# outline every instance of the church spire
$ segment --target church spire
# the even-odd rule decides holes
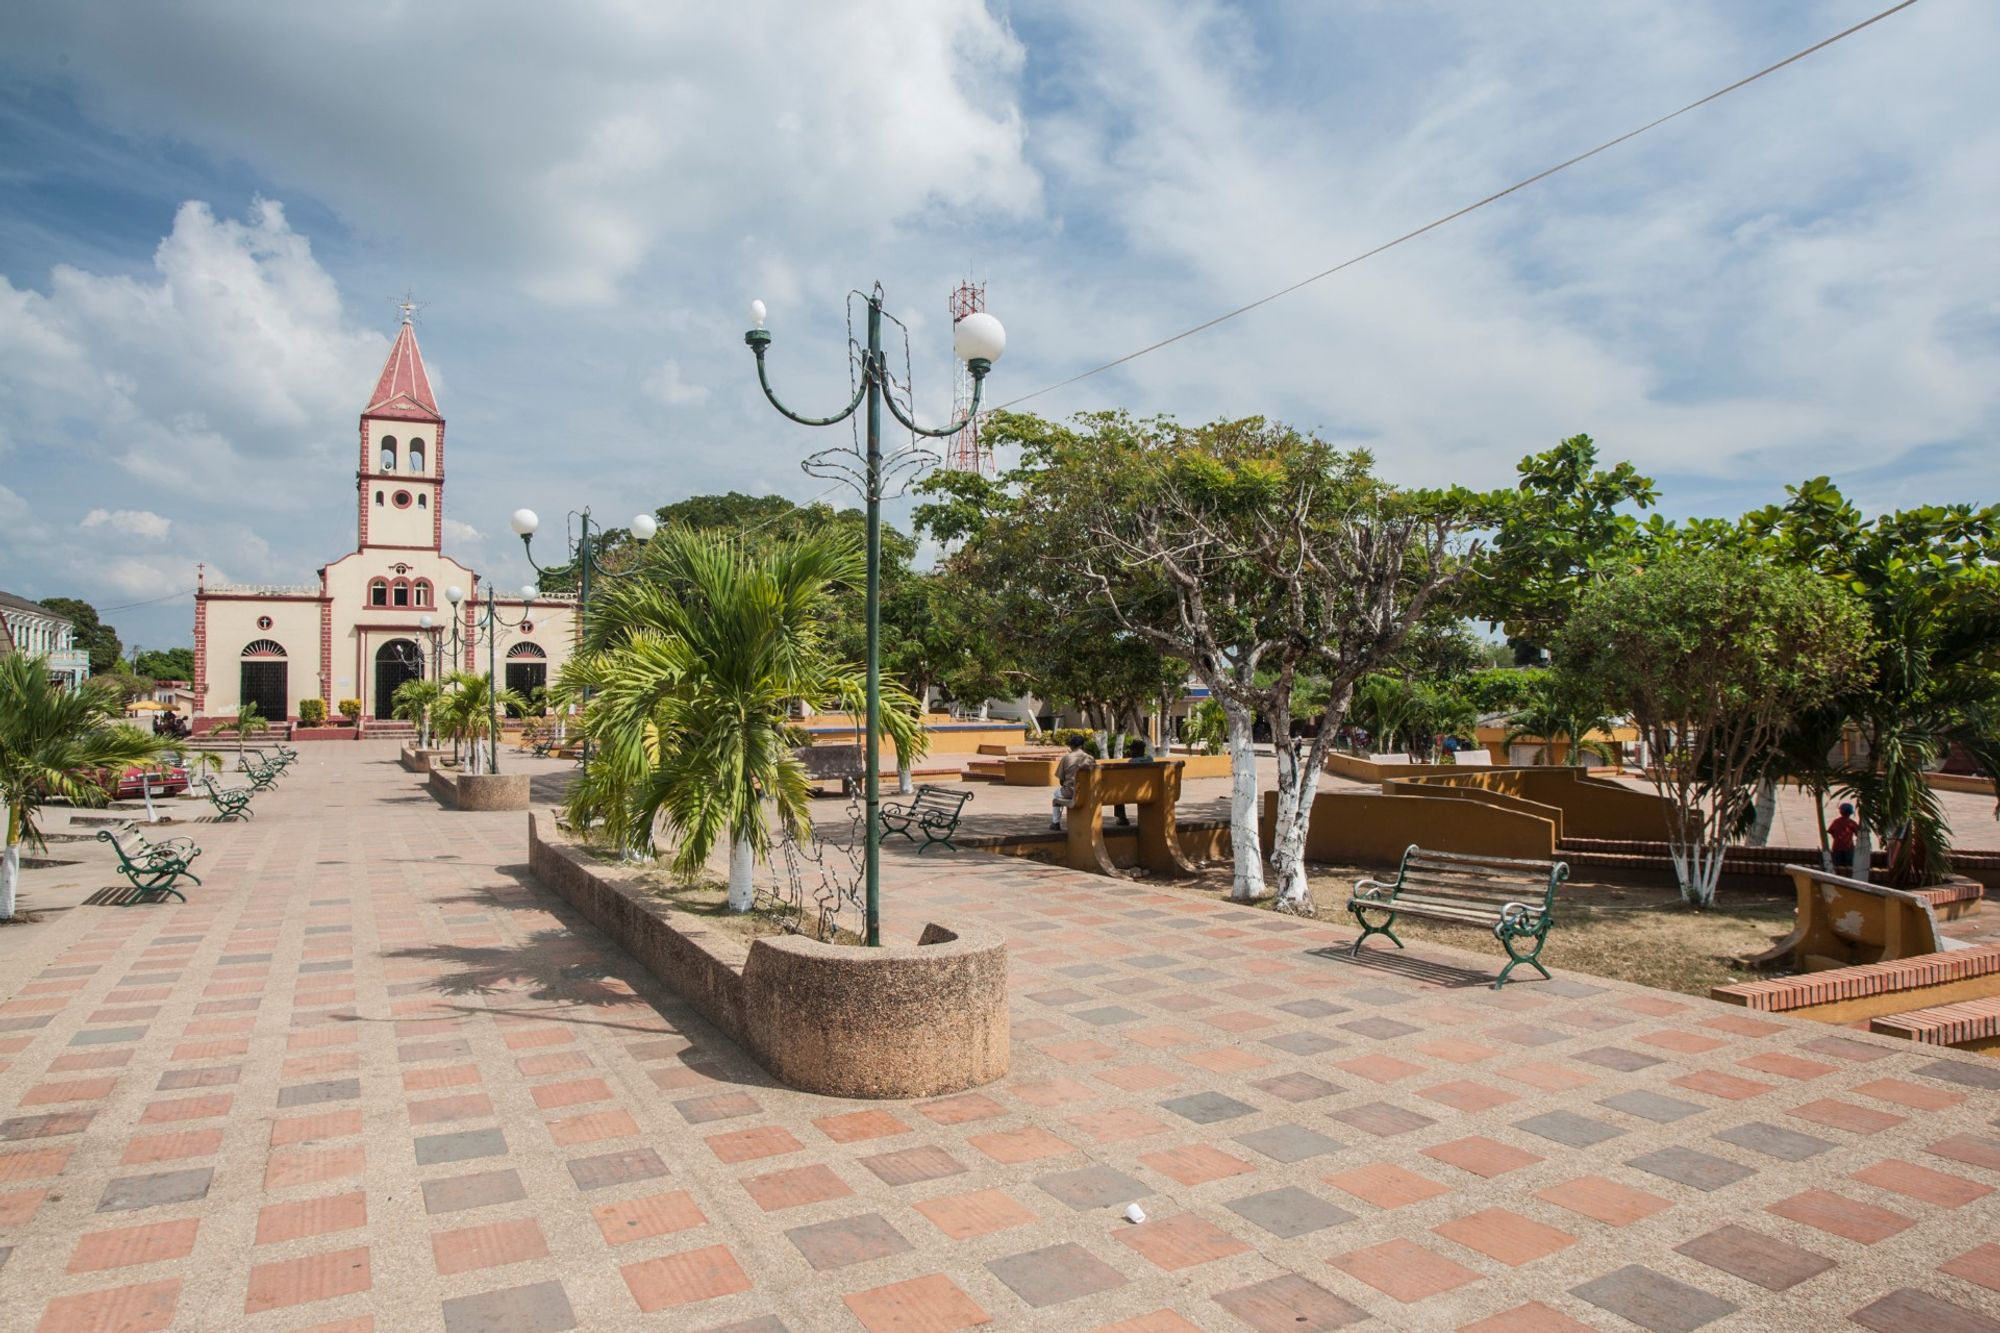
[[[405,420],[440,421],[441,415],[432,392],[412,323],[410,302],[403,303],[403,321],[364,415]]]

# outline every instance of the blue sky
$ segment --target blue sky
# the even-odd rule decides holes
[[[842,393],[843,294],[879,279],[911,330],[920,408],[934,421],[949,404],[946,293],[962,274],[985,279],[1011,343],[991,385],[1001,399],[1038,388],[1304,276],[1704,93],[1872,12],[1879,4],[1318,3],[1258,4],[924,0],[747,6],[260,6],[188,0],[156,6],[21,4],[0,16],[0,587],[138,607],[110,616],[130,642],[188,642],[194,562],[235,580],[297,582],[351,546],[355,425],[408,288],[449,428],[449,547],[508,585],[525,573],[504,516],[524,502],[551,516],[589,503],[602,518],[719,488],[814,495],[798,458],[828,442],[763,406],[740,337],[750,296],[770,304],[778,385],[808,411]],[[2000,409],[2000,137],[1984,67],[2000,42],[2000,11],[1972,0],[1926,0],[1844,44],[1524,194],[1217,330],[1031,404],[1054,415],[1110,405],[1195,419],[1260,412],[1374,448],[1386,474],[1412,482],[1506,483],[1519,456],[1582,430],[1660,479],[1669,513],[1735,513],[1778,497],[1785,482],[1827,472],[1870,507],[1993,496],[1992,438]]]

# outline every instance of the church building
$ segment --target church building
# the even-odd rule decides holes
[[[484,674],[489,657],[483,629],[489,591],[472,569],[442,551],[446,465],[446,432],[407,310],[393,347],[360,419],[355,550],[320,568],[317,583],[294,585],[224,585],[201,579],[196,593],[194,635],[196,724],[233,717],[241,703],[254,702],[267,720],[297,720],[301,699],[322,699],[331,718],[344,699],[359,699],[364,719],[389,718],[396,688],[408,679],[461,669]],[[552,680],[567,659],[576,634],[571,601],[496,596],[499,625],[493,646],[502,684],[523,694]],[[456,587],[465,594],[454,615],[446,590]]]

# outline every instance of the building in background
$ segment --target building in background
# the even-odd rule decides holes
[[[58,613],[23,597],[0,591],[0,652],[15,651],[49,658],[50,674],[72,687],[90,676],[89,653],[75,644],[73,622]]]
[[[471,568],[442,552],[446,433],[406,307],[402,326],[360,420],[357,490],[357,548],[319,569],[317,582],[295,585],[225,585],[199,578],[195,604],[193,701],[197,727],[235,714],[241,704],[254,702],[265,719],[296,719],[300,699],[320,698],[331,716],[345,698],[361,700],[363,718],[389,718],[396,689],[410,679],[459,668],[484,673],[488,654],[478,626],[488,591]],[[572,603],[538,598],[521,626],[504,628],[495,646],[501,683],[526,693],[552,680],[568,657],[575,636]],[[446,588],[463,588],[457,653],[454,658]],[[497,596],[502,621],[522,620],[522,598]]]

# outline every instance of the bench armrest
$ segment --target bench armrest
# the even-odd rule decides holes
[[[1370,877],[1362,877],[1355,882],[1352,897],[1356,898],[1376,900],[1385,900],[1392,897],[1397,885],[1376,880]]]

